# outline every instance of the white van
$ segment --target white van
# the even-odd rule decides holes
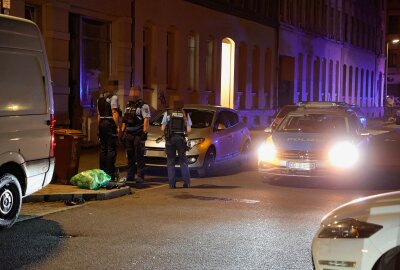
[[[32,21],[0,14],[0,229],[8,228],[12,226],[18,217],[21,207],[23,197],[41,189],[51,181],[53,175],[55,162],[54,155],[54,112],[51,79],[44,44],[38,27]]]

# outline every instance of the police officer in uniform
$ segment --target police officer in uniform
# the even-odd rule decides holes
[[[111,176],[111,181],[116,181],[117,176],[115,164],[117,153],[117,148],[119,128],[119,115],[118,111],[119,107],[118,102],[118,97],[113,89],[104,89],[100,95],[99,99],[97,100],[98,116],[99,129],[100,151],[99,164],[100,162],[100,169],[101,169]]]
[[[172,113],[165,112],[161,124],[161,130],[164,131],[166,143],[167,164],[169,185],[170,188],[176,188],[175,165],[176,152],[178,152],[179,163],[184,184],[183,185],[184,188],[190,188],[190,173],[188,165],[188,161],[186,156],[187,146],[186,138],[185,137],[191,130],[192,123],[189,115],[186,115],[182,108],[183,108],[183,101],[175,101],[174,104]]]
[[[147,139],[147,135],[149,127],[150,111],[148,105],[143,102],[138,96],[134,96],[132,100],[127,103],[122,123],[123,142],[125,144],[128,162],[128,166],[127,181],[135,181],[136,172],[139,179],[135,183],[144,183],[145,165],[144,154],[145,146],[145,142]]]

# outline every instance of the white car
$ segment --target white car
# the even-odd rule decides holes
[[[321,226],[314,238],[312,244],[312,254],[314,269],[319,270],[342,270],[346,269],[357,270],[395,270],[400,269],[400,191],[380,194],[362,198],[352,201],[337,208],[328,214],[322,219]]]

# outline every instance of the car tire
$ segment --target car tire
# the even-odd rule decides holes
[[[7,228],[9,228],[14,224],[18,217],[21,209],[22,201],[22,193],[20,184],[16,176],[9,173],[7,173],[0,176],[0,230]]]
[[[198,176],[201,177],[206,177],[212,175],[212,171],[215,164],[215,155],[216,157],[215,149],[212,147],[210,147],[207,151],[204,159],[203,166],[197,172]]]

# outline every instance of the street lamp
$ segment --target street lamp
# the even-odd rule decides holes
[[[388,83],[387,79],[388,77],[388,65],[389,47],[389,43],[396,44],[400,42],[400,39],[397,39],[397,38],[386,42],[386,57],[385,74],[385,98],[387,97],[387,93]]]

